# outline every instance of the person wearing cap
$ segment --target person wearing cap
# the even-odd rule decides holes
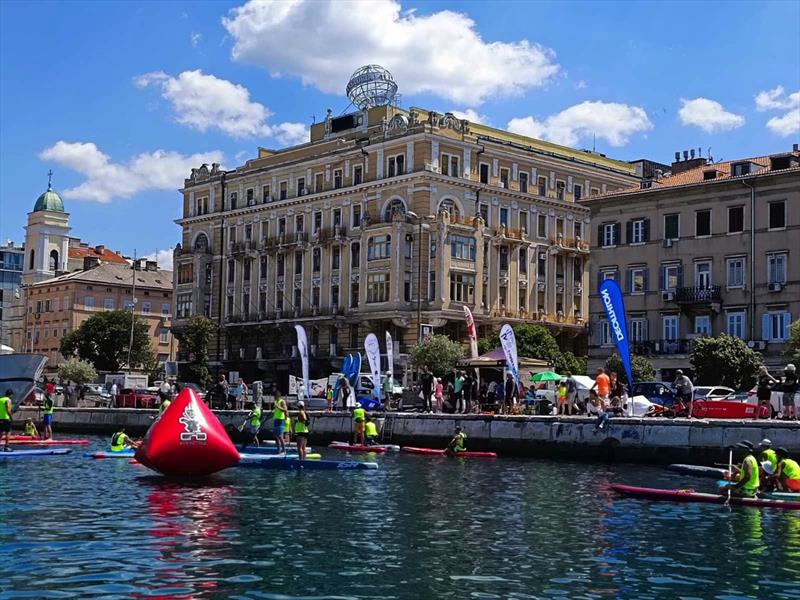
[[[768,460],[764,460],[761,464],[761,488],[760,486],[761,491],[772,491],[776,488],[777,484],[775,476],[775,471],[772,465]]]
[[[761,452],[759,458],[760,462],[769,462],[772,466],[772,472],[774,473],[777,469],[778,459],[775,450],[772,449],[772,444],[770,440],[766,438],[763,438],[759,445]]]
[[[784,448],[778,448],[776,452],[778,459],[778,465],[775,474],[777,489],[793,492],[800,492],[800,465],[794,460],[790,458],[788,451]]]
[[[779,383],[769,372],[768,368],[763,364],[758,370],[756,394],[759,405],[766,408],[766,418],[770,418],[772,414],[771,398],[771,394],[775,385]],[[759,412],[756,417],[760,416]]]
[[[310,429],[309,430],[310,419],[306,411],[304,401],[300,400],[297,404],[298,408],[298,414],[295,420],[294,430],[299,458],[301,460],[305,460],[307,455],[307,442]]]
[[[466,441],[467,435],[460,426],[456,426],[454,436],[446,448],[445,452],[448,453],[455,454],[466,451]]]
[[[735,448],[743,450],[744,458],[741,466],[738,470],[738,477],[736,481],[722,487],[723,490],[729,490],[736,495],[748,497],[753,497],[758,491],[760,486],[759,467],[758,461],[753,454],[754,448],[752,444],[746,440],[735,445]]]
[[[795,405],[795,395],[798,390],[798,378],[795,365],[790,363],[786,367],[784,371],[784,376],[781,383],[781,387],[783,392],[782,399],[782,418],[785,420],[796,420]]]

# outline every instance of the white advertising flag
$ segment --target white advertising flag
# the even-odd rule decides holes
[[[518,366],[517,348],[514,331],[510,325],[506,324],[501,328],[500,335],[501,344],[505,356],[508,369],[512,374],[520,390],[522,387]]]
[[[365,350],[369,364],[375,391],[378,400],[381,401],[381,388],[380,365],[380,349],[377,337],[372,332],[366,336],[364,343]]]
[[[306,333],[302,325],[295,325],[295,329],[297,334],[297,345],[299,354],[301,358],[303,383],[304,387],[304,398],[311,398],[311,390],[309,378],[308,346]]]
[[[386,350],[388,366],[388,370],[390,377],[394,378],[394,353],[393,340],[391,335],[387,330],[385,334],[386,340]]]
[[[478,355],[477,336],[476,329],[472,313],[468,307],[465,305],[463,306],[467,327],[467,333],[470,341],[471,357],[476,359]]]

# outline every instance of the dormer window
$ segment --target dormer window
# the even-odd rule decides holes
[[[740,176],[747,175],[751,173],[751,169],[752,163],[748,162],[741,162],[743,163],[732,164],[732,176]]]
[[[717,174],[715,170],[710,170],[708,171],[704,171],[703,175],[703,179],[706,180],[711,180],[715,179]]]

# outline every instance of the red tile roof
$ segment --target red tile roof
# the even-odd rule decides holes
[[[124,264],[128,262],[126,259],[117,253],[105,248],[98,252],[96,247],[84,247],[69,247],[69,259],[81,259],[87,257],[93,257],[97,258],[102,262]]]

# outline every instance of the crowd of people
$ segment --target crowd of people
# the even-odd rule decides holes
[[[735,449],[740,455],[741,463],[732,466],[731,472],[727,475],[731,482],[721,489],[741,496],[750,497],[756,496],[760,492],[800,492],[800,466],[797,461],[791,458],[788,451],[784,448],[773,449],[771,440],[764,438],[757,447],[748,441],[739,442],[735,445]]]

